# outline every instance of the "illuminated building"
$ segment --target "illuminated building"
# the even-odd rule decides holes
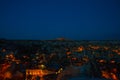
[[[27,69],[26,72],[26,80],[30,80],[28,78],[29,76],[33,76],[30,78],[34,78],[36,80],[36,77],[40,77],[40,80],[44,80],[44,78],[42,78],[46,75],[52,74],[56,74],[56,72],[46,70],[38,69]]]

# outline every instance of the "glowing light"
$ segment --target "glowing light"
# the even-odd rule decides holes
[[[114,68],[113,67],[112,72],[116,73],[118,71],[116,70],[118,69]]]
[[[56,71],[56,74],[62,73],[60,72],[64,69],[62,68],[60,68],[57,73]]]
[[[56,72],[49,71],[47,70],[38,69],[35,69],[31,70],[26,70],[26,76],[30,75],[37,76],[41,77],[41,78],[46,75],[51,74],[56,74]],[[28,75],[28,73],[29,73],[29,74]],[[40,78],[40,80],[41,80],[41,79]]]
[[[77,60],[77,58],[72,58],[72,60]]]
[[[113,73],[111,73],[112,79],[113,80],[118,80],[117,76]]]
[[[3,64],[2,67],[2,72],[6,71],[11,65],[7,64]]]
[[[42,64],[38,66],[42,69],[45,69],[46,67],[46,66]]]
[[[81,46],[77,48],[79,49],[76,51],[81,52],[85,49]]]
[[[13,75],[9,72],[7,72],[4,74],[4,78],[6,78],[10,79],[12,76]]]
[[[116,62],[112,60],[111,63],[115,63]]]
[[[101,63],[105,62],[105,60],[99,60],[100,64]]]
[[[65,53],[68,55],[69,55],[72,53],[70,52]]]
[[[110,79],[110,76],[108,72],[104,71],[102,71],[102,77],[107,78],[105,79]]]
[[[6,52],[6,49],[2,49],[2,52]]]

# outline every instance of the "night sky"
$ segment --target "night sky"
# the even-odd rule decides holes
[[[47,40],[54,39],[62,37],[69,39],[78,40],[120,40],[120,0],[0,0],[0,38],[11,39],[22,39],[41,40]]]

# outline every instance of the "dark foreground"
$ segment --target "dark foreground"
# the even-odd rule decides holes
[[[77,41],[59,40],[55,40],[37,41],[39,40],[34,41],[28,40],[0,40],[0,80],[120,80],[120,41]]]

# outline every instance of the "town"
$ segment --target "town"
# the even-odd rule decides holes
[[[120,45],[120,40],[112,41],[106,40],[98,41],[80,40],[82,41],[73,40],[69,40],[60,39],[56,40],[0,40],[0,80],[73,80],[75,77],[75,80],[120,80]],[[85,78],[86,79],[81,79],[81,78]]]

